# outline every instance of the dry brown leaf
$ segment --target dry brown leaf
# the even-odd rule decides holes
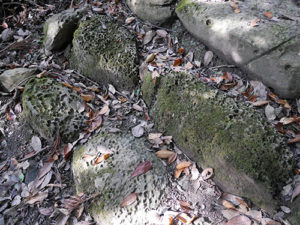
[[[235,13],[240,13],[240,11],[237,4],[233,1],[231,0],[229,3],[232,8],[233,8]]]
[[[291,117],[287,118],[289,117],[283,117],[280,119],[280,123],[284,124],[282,125],[287,125],[293,123],[295,120],[295,118]]]
[[[134,109],[141,112],[143,111],[143,108],[140,106],[136,104],[133,104],[133,109]]]
[[[132,193],[130,194],[127,196],[126,196],[121,205],[121,207],[129,206],[130,205],[134,203],[137,199],[138,194],[136,193]]]
[[[155,59],[156,55],[156,53],[151,53],[153,54],[148,55],[145,61],[147,62],[145,63],[150,63],[151,62]]]
[[[45,163],[43,167],[41,168],[40,168],[37,179],[40,179],[46,175],[51,169],[53,165],[54,161],[46,163]]]
[[[158,158],[165,159],[169,159],[174,153],[174,152],[167,150],[160,150],[155,153],[156,154]]]
[[[157,35],[163,38],[165,38],[167,35],[168,34],[167,31],[163,30],[164,29],[160,29],[156,31]]]
[[[182,63],[182,59],[180,58],[178,59],[176,59],[173,64],[174,67],[175,65],[175,67],[180,65]]]
[[[132,179],[133,178],[141,175],[144,174],[149,171],[152,167],[152,162],[148,161],[144,161],[146,162],[143,162],[138,165],[133,173],[130,178]]]
[[[180,206],[183,210],[190,211],[191,210],[191,206],[188,202],[184,201],[179,201]]]
[[[175,161],[177,157],[177,153],[174,152],[168,159],[168,165],[169,165]]]
[[[202,171],[201,175],[204,181],[205,180],[206,180],[212,177],[213,175],[213,169],[211,168],[207,168]]]
[[[74,87],[70,84],[66,82],[61,83],[65,86],[69,87],[70,88]]]
[[[243,215],[238,215],[240,216],[236,216],[229,220],[226,224],[227,225],[251,225],[252,222],[251,221],[249,218]]]
[[[176,169],[174,175],[175,179],[178,179],[180,176],[183,170],[184,169]]]
[[[236,210],[236,207],[230,202],[224,199],[222,200],[222,204],[225,208],[230,209]]]
[[[30,196],[24,200],[25,203],[30,204],[34,204],[38,202],[41,202],[48,197],[48,192],[37,192],[39,193],[34,194],[36,195]]]
[[[107,159],[110,155],[111,154],[102,154],[98,157],[97,157],[94,163],[95,165],[98,164],[103,161]]]
[[[192,162],[187,161],[183,161],[179,163],[176,165],[177,170],[179,170],[183,169],[192,165]]]
[[[129,24],[132,23],[135,19],[135,17],[128,17],[127,19],[126,17],[125,24]]]
[[[204,66],[208,66],[212,60],[213,58],[213,52],[211,51],[207,51],[204,56]]]
[[[106,103],[101,109],[99,113],[99,115],[103,115],[107,113],[109,109],[109,107]]]
[[[264,14],[264,16],[268,18],[268,19],[272,19],[273,15],[272,16],[272,12],[268,11],[267,10]]]
[[[153,140],[157,138],[160,138],[162,135],[162,133],[151,133],[148,135],[148,139]]]
[[[271,101],[265,100],[260,101],[252,102],[252,105],[257,107],[265,105],[269,103]]]
[[[296,143],[300,142],[300,135],[296,135],[295,138],[291,139],[288,140],[289,145],[290,144],[292,143]]]
[[[184,53],[184,49],[183,48],[179,48],[178,50],[179,54],[183,54]]]
[[[93,96],[88,94],[81,94],[81,98],[84,100],[82,101],[89,102],[93,99]]]
[[[261,21],[260,20],[259,18],[256,18],[252,20],[250,26],[253,27],[259,26],[259,24],[257,24]]]

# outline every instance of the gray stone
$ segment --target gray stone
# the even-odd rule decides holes
[[[151,107],[150,114],[157,125],[158,130],[172,136],[174,140],[185,153],[203,168],[210,167],[214,169],[215,180],[223,191],[249,198],[257,205],[269,211],[275,211],[278,202],[273,197],[279,193],[285,183],[293,173],[294,164],[293,157],[284,139],[268,121],[250,106],[236,100],[206,86],[202,83],[192,79],[189,74],[173,72],[157,81],[156,87],[153,83],[151,74],[147,75],[142,86],[143,95],[147,104]]]
[[[80,109],[83,103],[80,95],[71,88],[64,86],[58,82],[51,78],[36,78],[29,81],[26,85],[23,93],[22,100],[23,109],[22,116],[23,120],[29,123],[32,128],[44,138],[51,143],[55,140],[57,131],[59,131],[61,141],[65,143],[71,142],[77,139],[80,133],[87,124],[87,119],[81,111]]]
[[[96,81],[106,84],[111,83],[119,89],[134,89],[138,81],[138,69],[137,48],[135,38],[127,29],[117,22],[106,16],[98,16],[86,21],[82,22],[74,34],[73,45],[70,61],[70,65],[84,75]]]
[[[29,77],[34,75],[36,71],[36,69],[20,68],[14,68],[16,69],[7,70],[3,72],[0,76],[0,81],[5,89],[3,90],[5,91],[10,92],[14,90],[17,86],[19,86],[29,78]]]
[[[1,38],[3,42],[9,41],[13,39],[13,35],[14,33],[12,29],[10,28],[6,28],[8,29],[3,30],[1,34]]]
[[[68,43],[71,43],[74,31],[75,31],[78,26],[78,22],[87,11],[87,7],[84,7],[74,11],[74,9],[69,9],[62,12],[58,14],[56,14],[51,17],[45,22],[44,29],[45,36],[44,41],[44,45],[46,50],[49,51],[53,51],[60,50],[65,47]]]
[[[129,7],[137,16],[143,20],[150,22],[150,23],[159,25],[168,22],[174,15],[174,0],[138,0],[140,1],[132,0],[126,0],[126,2]]]
[[[177,15],[188,31],[230,63],[234,63],[249,74],[250,78],[261,80],[267,85],[275,90],[276,93],[285,98],[294,98],[300,95],[300,90],[299,86],[300,78],[300,66],[299,68],[300,54],[299,36],[300,34],[299,24],[297,21],[280,19],[278,17],[284,15],[298,15],[299,9],[293,5],[291,1],[288,1],[283,4],[279,0],[273,1],[271,5],[267,0],[259,1],[247,1],[241,2],[238,6],[242,13],[235,13],[228,2],[211,2],[187,0],[183,0],[178,3],[176,10]],[[267,11],[273,12],[273,20],[267,19],[263,14]],[[251,23],[256,18],[260,19],[259,26],[252,27]]]
[[[166,168],[156,156],[145,144],[146,140],[142,138],[138,139],[129,134],[109,134],[102,130],[100,134],[90,140],[85,144],[78,147],[74,153],[72,167],[77,192],[82,192],[89,194],[100,193],[99,197],[94,201],[89,209],[98,225],[130,224],[135,225],[144,224],[148,224],[152,218],[148,218],[151,210],[157,210],[163,202],[167,192],[169,191],[169,187]],[[82,155],[95,155],[105,152],[100,150],[106,149],[112,153],[106,160],[94,166],[93,161],[89,162],[83,160]],[[131,179],[130,177],[138,165],[145,161],[152,161],[152,169],[140,176]],[[131,205],[124,207],[120,206],[127,195],[133,193],[138,193],[137,200]]]

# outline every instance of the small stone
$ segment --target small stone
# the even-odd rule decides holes
[[[22,196],[19,195],[15,196],[15,197],[11,203],[12,206],[16,206],[20,204],[21,202],[21,197]]]
[[[3,42],[9,41],[13,39],[13,35],[14,33],[12,29],[11,28],[7,28],[9,29],[4,29],[6,30],[2,31],[1,36]]]
[[[283,212],[287,214],[291,213],[291,209],[285,206],[282,206],[280,207]]]

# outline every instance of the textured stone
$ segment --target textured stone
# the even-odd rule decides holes
[[[25,81],[36,72],[36,69],[20,68],[14,68],[16,69],[7,70],[3,72],[0,76],[0,81],[5,89],[3,90],[9,92],[13,91],[16,87],[21,85],[21,83]]]
[[[77,192],[83,192],[87,194],[91,194],[101,192],[100,196],[91,204],[90,210],[96,222],[101,225],[130,224],[134,225],[145,224],[152,221],[148,214],[152,210],[157,210],[163,201],[166,194],[169,190],[166,168],[154,153],[150,152],[148,147],[145,144],[145,139],[141,138],[139,139],[135,138],[130,134],[109,134],[102,130],[99,135],[93,138],[86,143],[75,150],[73,158],[72,166]],[[92,162],[87,162],[82,159],[82,155],[95,155],[105,152],[100,150],[106,149],[112,153],[106,160],[96,165]],[[153,168],[144,174],[134,178],[130,179],[131,174],[140,163],[145,161],[151,161]],[[138,193],[137,201],[130,206],[124,207],[120,206],[127,195],[133,193]]]
[[[61,141],[65,143],[73,141],[78,137],[80,132],[86,125],[87,119],[83,114],[79,112],[83,102],[79,94],[72,89],[62,85],[53,79],[51,78],[36,78],[29,81],[26,85],[22,96],[23,114],[22,116],[24,120],[28,122],[33,129],[50,142],[53,142],[56,137],[56,132],[59,131],[61,139]]]
[[[139,1],[133,0],[126,0],[126,2],[130,9],[140,18],[153,24],[162,24],[167,22],[173,18],[174,14],[174,0],[137,0]]]
[[[224,191],[236,194],[248,198],[261,207],[273,211],[276,207],[276,201],[272,197],[279,193],[282,187],[293,171],[294,165],[293,158],[281,135],[258,113],[250,106],[241,102],[237,102],[233,99],[194,80],[184,73],[172,73],[161,79],[155,90],[151,90],[152,82],[150,73],[144,81],[142,89],[144,95],[148,96],[147,104],[152,104],[150,113],[161,132],[165,132],[173,137],[182,150],[202,167],[214,167],[216,181]]]
[[[85,7],[74,11],[74,9],[69,9],[62,12],[58,14],[56,14],[51,17],[45,22],[44,29],[45,36],[44,41],[44,45],[46,50],[51,51],[61,50],[63,48],[69,43],[71,43],[74,31],[75,31],[78,25],[78,22],[81,18],[87,11],[87,7]]]
[[[71,66],[76,69],[84,75],[85,75],[96,81],[106,84],[111,83],[119,89],[133,89],[138,81],[138,70],[137,49],[134,35],[133,35],[125,28],[117,22],[106,16],[97,16],[88,21],[84,21],[76,31],[74,35],[72,52],[70,62]]]
[[[300,90],[299,86],[300,78],[300,46],[299,41],[300,31],[298,21],[280,19],[276,18],[282,15],[296,15],[299,10],[290,0],[283,4],[280,0],[273,1],[271,5],[267,0],[259,1],[247,1],[241,2],[238,6],[242,13],[235,13],[228,2],[211,2],[187,0],[181,0],[178,4],[176,10],[177,15],[188,31],[230,63],[234,63],[242,69],[247,72],[250,78],[262,80],[268,86],[273,88],[276,93],[285,98],[294,98],[300,96]],[[273,13],[274,20],[269,20],[263,15],[267,10]],[[260,19],[259,26],[252,27],[251,23],[256,18]]]

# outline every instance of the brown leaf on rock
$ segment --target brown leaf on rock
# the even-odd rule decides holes
[[[147,56],[145,61],[147,62],[145,63],[150,63],[151,62],[155,59],[156,55],[156,53],[153,53]]]
[[[70,84],[66,82],[61,83],[65,86],[69,87],[70,88],[74,87]]]
[[[265,105],[269,103],[271,101],[267,100],[262,100],[260,101],[252,102],[252,105],[257,107]]]
[[[144,161],[146,162],[143,162],[138,165],[133,173],[130,178],[132,179],[133,178],[146,173],[147,172],[152,168],[152,162],[148,161]]]
[[[109,109],[109,107],[106,103],[101,109],[99,113],[99,115],[103,115],[107,113]]]
[[[236,87],[236,83],[234,82],[232,83],[223,84],[220,88],[221,90],[226,91],[234,87],[235,85]]]
[[[213,169],[211,168],[207,168],[202,171],[201,175],[204,181],[205,180],[206,180],[212,177],[213,175]]]
[[[180,65],[182,63],[182,59],[180,58],[178,59],[176,59],[173,64],[174,67],[175,65],[175,67]]]
[[[179,54],[183,55],[182,54],[184,53],[184,49],[183,48],[179,48],[178,50]]]
[[[222,200],[222,204],[225,208],[230,209],[236,210],[236,207],[230,202],[224,199]]]
[[[295,138],[291,139],[288,140],[289,145],[290,144],[292,143],[296,143],[300,142],[300,134],[298,135],[296,135]]]
[[[155,153],[156,154],[158,158],[165,159],[169,159],[174,153],[174,152],[167,150],[160,150]]]
[[[176,178],[177,180],[180,176],[183,170],[184,169],[176,169],[174,173],[175,180]]]
[[[126,17],[125,24],[129,24],[132,23],[135,19],[135,17],[128,17],[127,19]]]
[[[261,21],[260,20],[259,18],[256,18],[252,20],[250,26],[253,27],[259,26],[259,24],[257,24]]]
[[[179,201],[179,203],[180,207],[184,210],[189,211],[191,210],[191,206],[188,202],[184,201]]]
[[[174,152],[168,159],[168,165],[169,165],[175,161],[177,157],[177,153]]]
[[[239,9],[237,4],[232,0],[230,0],[229,5],[230,3],[230,5],[234,10],[235,13],[240,13],[241,12],[240,9]]]
[[[94,163],[95,165],[98,164],[103,161],[107,159],[110,155],[111,154],[102,154],[98,157],[97,157]]]
[[[226,224],[227,225],[251,225],[252,222],[251,221],[249,218],[243,215],[238,215],[240,216],[236,216],[229,220]]]
[[[162,133],[151,133],[148,135],[148,139],[152,140],[158,138],[160,138],[162,135]]]
[[[84,100],[82,101],[89,102],[93,99],[93,96],[88,94],[81,94],[81,98]]]
[[[137,199],[138,194],[136,193],[132,193],[130,194],[127,196],[126,196],[121,205],[121,207],[129,206],[130,205],[134,203]]]
[[[272,12],[268,11],[267,10],[264,14],[264,16],[268,18],[268,19],[272,19],[273,15],[272,16]]]
[[[183,161],[179,163],[176,165],[177,170],[179,170],[183,169],[192,165],[192,162],[187,161]]]
[[[37,179],[40,179],[48,173],[51,169],[53,165],[54,161],[46,163],[44,165],[39,171]]]

